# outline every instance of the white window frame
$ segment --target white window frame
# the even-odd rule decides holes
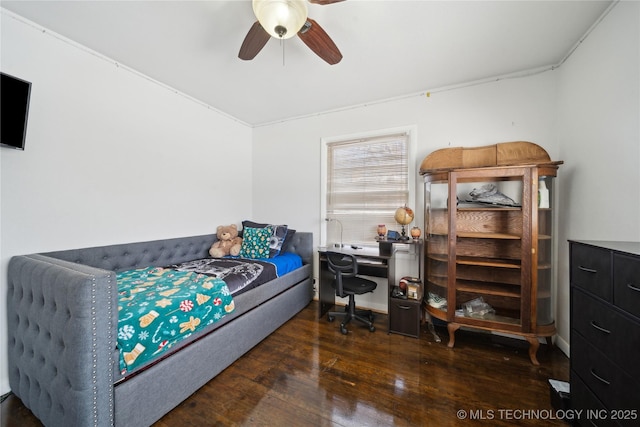
[[[417,126],[414,125],[410,126],[406,126],[376,130],[360,133],[321,138],[321,150],[320,209],[320,247],[339,242],[327,242],[328,226],[336,226],[326,221],[327,215],[327,178],[328,156],[328,147],[331,143],[361,139],[365,139],[403,133],[407,133],[408,175],[408,206],[415,210],[417,200],[416,187],[416,166]],[[399,224],[386,224],[388,229],[393,230],[400,230]],[[375,246],[375,229],[372,227],[372,235],[370,246]],[[354,242],[343,241],[342,243],[346,246],[350,245]],[[415,221],[420,219],[416,216]]]

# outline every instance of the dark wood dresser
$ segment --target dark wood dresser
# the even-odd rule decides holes
[[[583,426],[595,426],[640,425],[640,242],[570,241],[571,323],[570,342],[570,375],[572,408],[580,415],[579,424]]]

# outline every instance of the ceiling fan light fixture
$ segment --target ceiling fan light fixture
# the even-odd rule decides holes
[[[287,39],[295,36],[307,20],[307,0],[252,0],[253,12],[263,28],[270,36],[281,39]]]

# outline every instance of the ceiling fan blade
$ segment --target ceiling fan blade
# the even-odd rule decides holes
[[[346,0],[308,0],[309,2],[313,4],[326,5],[344,1]]]
[[[243,42],[238,55],[239,58],[245,60],[251,60],[260,52],[270,38],[270,36],[263,28],[257,20],[250,29]]]
[[[325,61],[331,65],[337,64],[343,58],[341,53],[335,44],[325,31],[312,19],[308,19],[301,29],[298,33],[299,38],[314,52]]]

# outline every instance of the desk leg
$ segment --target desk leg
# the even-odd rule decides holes
[[[320,310],[319,317],[321,318],[335,306],[335,289],[332,287],[333,275],[328,269],[326,260],[320,259],[319,276],[320,274],[318,292],[320,304]]]

